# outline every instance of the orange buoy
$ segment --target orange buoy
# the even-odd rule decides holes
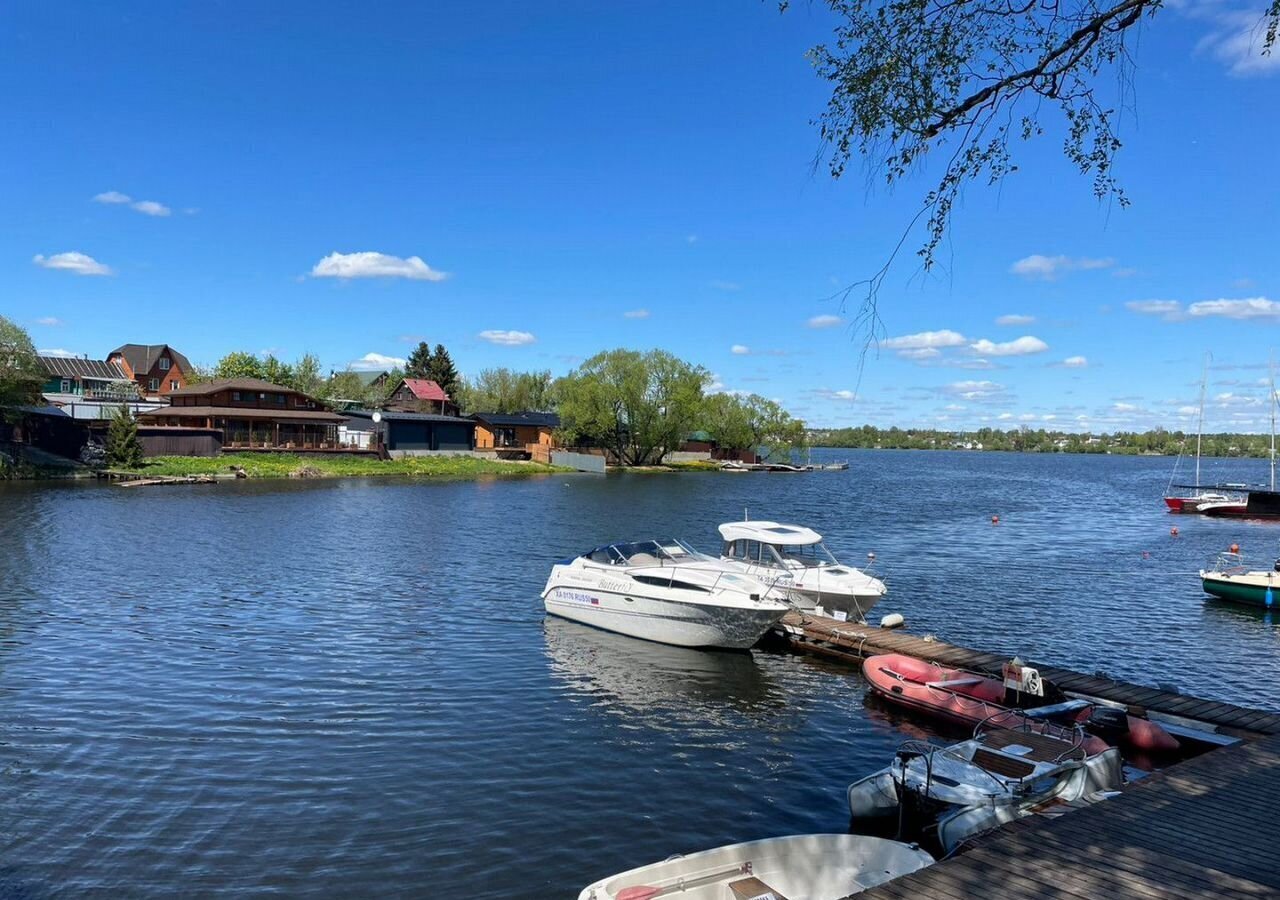
[[[1240,549],[1238,543],[1234,543],[1230,545],[1230,552],[1234,554],[1238,554]]]
[[[994,525],[998,525],[1000,520],[998,515],[993,515],[991,518],[991,523]]]
[[[1171,536],[1176,537],[1178,536],[1179,532],[1178,528],[1175,526],[1170,529]]]

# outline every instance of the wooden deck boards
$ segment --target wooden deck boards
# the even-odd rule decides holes
[[[880,653],[899,653],[946,665],[998,673],[1006,658],[999,655],[920,638],[907,633],[793,612],[783,619],[784,633],[793,648],[812,650],[854,661]],[[1280,715],[1201,698],[1189,697],[1158,688],[1133,684],[1032,662],[1043,676],[1064,690],[1101,699],[1195,720],[1224,729],[1257,735],[1280,735]]]
[[[1274,810],[1280,803],[1280,739],[1278,735],[1209,752],[1128,786],[1118,798],[1053,819],[1026,818],[979,840],[968,852],[859,895],[867,900],[911,898],[915,900],[961,900],[967,898],[1066,900],[1106,897],[1115,900],[1157,900],[1161,898],[1255,898],[1280,896],[1280,867],[1275,864]]]

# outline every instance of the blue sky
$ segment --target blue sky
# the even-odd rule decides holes
[[[1266,365],[1280,321],[1280,191],[1274,171],[1280,136],[1280,62],[1248,55],[1249,6],[1181,3],[1143,27],[1117,171],[1133,206],[1100,205],[1062,157],[1055,132],[1019,149],[1020,171],[996,189],[968,188],[935,271],[923,276],[907,253],[882,288],[879,309],[886,339],[858,371],[862,346],[832,292],[878,268],[931,183],[923,177],[886,192],[856,170],[837,183],[812,165],[820,146],[812,123],[828,95],[803,54],[832,31],[822,6],[799,3],[782,16],[771,2],[621,3],[355,4],[127,4],[15,3],[0,11],[0,312],[27,327],[39,348],[100,357],[122,342],[166,342],[208,364],[230,350],[319,355],[327,367],[404,356],[418,339],[446,343],[463,373],[497,365],[565,371],[591,353],[614,346],[666,348],[713,371],[718,388],[773,396],[815,425],[1039,426],[1101,430],[1190,422],[1204,352],[1213,352],[1208,428],[1266,429]]]

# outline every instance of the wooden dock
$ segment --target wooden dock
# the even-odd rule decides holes
[[[1031,662],[1048,679],[1067,692],[1133,706],[1219,734],[1229,743],[1127,785],[1118,797],[1053,818],[1030,816],[977,838],[965,852],[856,896],[860,900],[1099,900],[1136,900],[1280,897],[1280,865],[1277,861],[1277,813],[1280,808],[1280,715]],[[869,655],[900,653],[958,668],[997,673],[1008,658],[904,633],[795,612],[786,615],[776,632],[793,650],[837,658],[856,665]]]
[[[1276,809],[1280,807],[1280,735],[1255,741],[1215,750],[1129,785],[1120,796],[1051,820],[1033,817],[1014,822],[979,840],[970,851],[857,895],[858,900],[1024,900],[1152,900],[1163,899],[1280,897],[1280,867],[1276,859]]]
[[[805,613],[790,612],[776,630],[793,650],[841,659],[856,664],[868,656],[886,653],[899,653],[952,667],[999,674],[1007,656],[953,646],[944,642],[917,637],[902,631],[860,625]],[[1151,712],[1200,724],[1228,737],[1247,738],[1263,735],[1280,735],[1280,715],[1241,707],[1227,703],[1188,696],[1156,688],[1081,673],[1027,659],[1027,664],[1036,667],[1044,678],[1068,693],[1143,708]]]

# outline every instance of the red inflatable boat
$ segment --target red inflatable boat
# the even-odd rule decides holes
[[[1066,737],[1067,730],[1043,720],[1036,710],[1011,709],[1005,705],[1005,688],[1002,680],[955,669],[949,669],[901,654],[887,654],[869,657],[863,664],[863,674],[875,693],[896,704],[924,713],[939,716],[961,724],[976,725],[984,721],[1006,727],[1021,727],[1025,722],[1043,733]],[[1129,715],[1114,735],[1114,740],[1136,750],[1166,752],[1179,749],[1179,743],[1158,724],[1147,719]],[[1090,720],[1099,708],[1089,703],[1073,709],[1071,704],[1062,704],[1065,719],[1091,729]],[[1091,755],[1106,749],[1108,742],[1095,735],[1088,735],[1083,748]],[[1104,714],[1099,714],[1093,728],[1100,731]]]

